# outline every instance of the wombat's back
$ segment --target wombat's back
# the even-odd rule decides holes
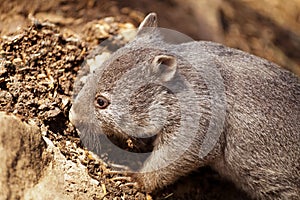
[[[299,197],[300,171],[300,82],[298,77],[272,63],[265,60],[246,53],[209,42],[198,42],[193,44],[200,58],[207,57],[212,57],[216,60],[217,66],[223,78],[226,93],[227,111],[225,128],[224,133],[225,137],[224,152],[223,158],[217,162],[214,167],[218,171],[240,185],[243,188],[253,194],[257,194],[257,197],[265,197],[295,199]]]

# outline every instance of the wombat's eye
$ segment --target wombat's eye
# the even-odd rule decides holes
[[[100,95],[98,95],[97,97],[96,95],[95,101],[95,103],[94,101],[96,107],[101,109],[105,109],[110,103],[106,98]]]

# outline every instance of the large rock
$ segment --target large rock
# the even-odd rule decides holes
[[[0,112],[0,174],[0,199],[52,199],[92,199],[96,193],[98,198],[104,195],[101,188],[99,182],[91,178],[87,173],[86,167],[79,163],[68,160],[63,156],[58,148],[54,146],[50,140],[42,136],[38,127],[24,123],[17,117]]]
[[[24,191],[34,186],[40,178],[43,170],[47,164],[46,159],[43,159],[43,153],[46,148],[46,145],[41,136],[37,127],[30,126],[22,122],[14,116],[5,115],[4,113],[0,113],[0,161],[0,169],[1,173],[0,180],[0,199],[18,199],[24,195]]]

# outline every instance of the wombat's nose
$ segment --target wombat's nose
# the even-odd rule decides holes
[[[72,106],[69,112],[69,119],[72,124],[75,125],[75,120],[76,122],[75,118],[74,107]]]

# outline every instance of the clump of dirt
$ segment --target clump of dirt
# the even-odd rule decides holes
[[[12,37],[8,38],[5,42],[1,43],[1,94],[10,97],[9,101],[1,103],[1,106],[8,111],[18,115],[25,120],[34,119],[47,120],[54,119],[61,114],[66,114],[67,109],[70,104],[70,99],[67,97],[71,95],[72,87],[77,71],[84,58],[87,49],[85,44],[77,38],[61,34],[57,28],[46,23],[42,24],[38,22],[22,33]]]

